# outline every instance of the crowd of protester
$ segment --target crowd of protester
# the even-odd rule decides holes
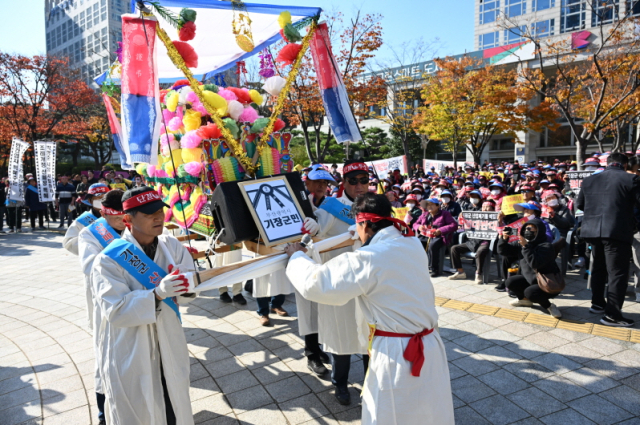
[[[50,228],[52,223],[59,229],[64,229],[66,223],[67,228],[83,212],[90,210],[91,206],[82,200],[86,197],[89,188],[92,184],[101,183],[108,185],[112,189],[118,189],[125,190],[145,185],[144,177],[133,172],[123,174],[107,168],[100,171],[89,170],[81,173],[72,175],[60,174],[56,176],[55,201],[45,203],[39,202],[38,189],[38,183],[33,174],[27,173],[22,181],[24,192],[24,201],[10,200],[8,195],[9,187],[8,177],[0,177],[0,235],[25,232],[27,230],[22,228],[23,223],[30,223],[32,231],[45,230],[45,221]],[[5,231],[5,219],[8,229]]]
[[[402,212],[404,221],[412,228],[428,254],[430,277],[439,277],[448,272],[449,280],[470,280],[478,284],[486,283],[484,277],[487,255],[494,253],[500,272],[495,289],[512,297],[511,305],[518,307],[527,307],[537,303],[555,317],[562,317],[559,309],[550,301],[559,294],[550,294],[540,289],[537,280],[537,273],[554,274],[560,271],[555,261],[563,250],[568,250],[567,267],[589,269],[589,251],[598,241],[580,237],[581,230],[580,221],[584,213],[578,207],[578,193],[572,189],[567,172],[579,169],[576,161],[553,161],[509,162],[474,164],[465,163],[456,167],[446,166],[438,170],[434,167],[424,170],[417,165],[411,177],[401,174],[398,168],[380,177],[372,167],[369,171],[369,192],[385,193],[393,208],[407,207]],[[492,252],[492,240],[469,239],[463,238],[462,211],[497,211],[498,237]],[[584,161],[581,168],[596,175],[610,169],[624,171],[632,178],[638,173],[639,160],[634,153],[602,155],[596,154]],[[317,207],[325,196],[339,197],[342,178],[335,163],[331,168],[330,173],[334,181],[321,183],[308,178],[311,172],[323,166],[316,164],[302,171],[303,177],[314,196],[313,201]],[[622,317],[620,311],[622,303],[617,301],[620,307],[610,310],[601,323],[614,326],[631,326],[633,322]],[[514,205],[515,213],[505,215],[502,210],[502,203],[505,196],[522,194],[522,202]],[[636,283],[640,274],[640,237],[633,240],[633,258],[636,263]],[[461,258],[470,253],[475,262],[475,276],[467,276]],[[604,313],[606,302],[600,293],[593,301],[591,313]],[[632,205],[631,213],[624,209],[627,222],[640,222],[638,209],[633,209],[634,200],[624,201]],[[607,268],[602,257],[598,256],[600,286],[607,281]],[[629,258],[617,259],[618,270],[621,261],[629,266],[632,249],[629,241]],[[503,229],[513,230],[517,240],[510,242]],[[445,266],[445,252],[450,256],[451,268]],[[611,235],[599,235],[598,238],[617,238]],[[509,226],[516,222],[521,223],[514,229]],[[625,296],[618,289],[618,299]],[[627,198],[637,196],[629,191]],[[628,272],[621,279],[626,281]],[[636,299],[640,303],[640,292]]]

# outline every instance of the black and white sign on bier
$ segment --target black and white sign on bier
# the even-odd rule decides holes
[[[303,211],[285,177],[276,177],[238,183],[239,186],[260,233],[265,245],[270,246],[301,239],[303,222],[305,218]]]
[[[7,195],[7,199],[14,201],[24,201],[23,167],[23,163],[22,159],[24,154],[30,145],[26,142],[14,137],[12,142],[9,159],[8,169],[9,189]]]
[[[56,166],[56,142],[50,141],[35,141],[34,145],[36,168],[36,173],[39,201],[42,202],[53,202],[55,198],[56,184],[55,174]]]

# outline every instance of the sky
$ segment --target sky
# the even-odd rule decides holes
[[[376,57],[382,63],[389,64],[393,57],[393,51],[400,51],[402,43],[409,43],[410,47],[421,37],[425,43],[430,43],[437,39],[435,55],[440,57],[462,53],[473,50],[473,18],[474,0],[297,0],[253,0],[252,2],[284,5],[319,6],[326,11],[336,10],[342,12],[347,19],[355,15],[358,9],[365,13],[378,13],[382,15],[383,35],[384,44]],[[12,0],[3,2],[3,13],[5,17],[23,17],[14,19],[5,19],[0,28],[0,51],[27,55],[44,54],[45,50],[44,0]]]

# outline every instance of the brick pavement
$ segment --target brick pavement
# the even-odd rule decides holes
[[[462,311],[438,307],[440,314],[440,332],[445,341],[449,361],[457,424],[587,424],[640,423],[640,344]],[[0,424],[96,424],[95,396],[93,390],[93,353],[90,334],[86,328],[84,292],[77,259],[61,248],[61,236],[52,231],[32,234],[7,235],[0,238],[0,269],[4,273],[0,285]],[[357,393],[364,379],[361,359],[355,356],[351,374],[353,405],[345,407],[334,401],[330,382],[310,375],[303,354],[303,340],[298,336],[296,318],[272,317],[273,328],[259,327],[254,299],[241,308],[219,302],[212,294],[205,293],[184,309],[183,321],[191,356],[191,398],[196,424],[358,424],[360,415]],[[475,285],[470,281],[450,281],[441,278],[434,281],[437,296],[505,308],[510,298],[493,291],[493,285]],[[589,294],[584,291],[584,281],[573,276],[566,293],[556,301],[566,317],[595,320],[587,313]],[[637,303],[627,303],[624,310],[635,319],[640,312]],[[295,317],[295,303],[290,295],[284,307]]]

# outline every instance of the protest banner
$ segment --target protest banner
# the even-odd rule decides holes
[[[463,228],[466,234],[469,239],[477,239],[488,240],[496,238],[498,235],[498,212],[488,211],[463,211],[459,217],[459,223]]]
[[[516,214],[517,211],[513,208],[516,204],[524,202],[522,194],[517,194],[515,195],[506,196],[502,198],[501,210],[505,216],[506,215]]]
[[[509,238],[508,242],[514,242],[519,240],[520,234],[520,229],[530,220],[526,217],[523,218],[504,226],[498,228],[498,231],[501,235],[505,227],[509,227],[513,229],[513,233]]]
[[[9,186],[7,199],[14,201],[24,201],[23,166],[22,157],[30,145],[28,143],[14,137],[12,141],[8,165],[8,174]]]
[[[404,175],[408,174],[408,168],[406,156],[401,156],[372,161],[362,161],[366,164],[375,168],[375,174],[377,173],[380,179],[386,178],[390,172],[397,168],[399,169],[401,174]],[[344,164],[336,164],[338,173],[342,174]],[[322,166],[329,171],[331,170],[331,164],[325,163]]]
[[[49,202],[53,202],[55,198],[56,188],[56,142],[50,141],[35,141],[34,145],[36,169],[36,177],[39,201],[43,203]]]
[[[569,179],[569,186],[576,196],[579,195],[581,188],[583,180],[591,176],[595,171],[567,171],[567,175]]]

